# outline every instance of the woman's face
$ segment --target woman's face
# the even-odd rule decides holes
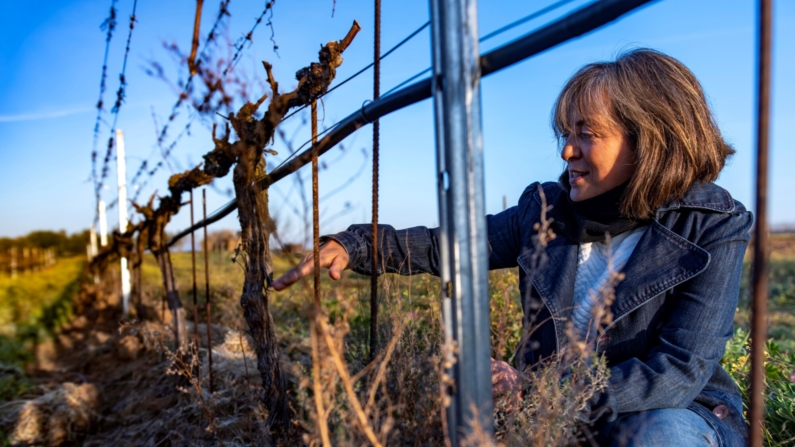
[[[598,131],[586,122],[577,110],[572,113],[572,120],[575,124],[573,133],[564,136],[566,140],[561,156],[567,163],[567,169],[570,188],[570,197],[574,202],[585,200],[597,196],[614,188],[629,180],[635,172],[635,156],[629,140],[624,134],[623,130],[605,120],[601,120]]]

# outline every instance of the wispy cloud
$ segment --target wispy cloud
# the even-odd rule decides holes
[[[69,109],[65,110],[44,112],[23,113],[8,115],[0,115],[0,123],[31,121],[56,118],[74,115],[88,112],[95,109],[85,107],[83,108]]]

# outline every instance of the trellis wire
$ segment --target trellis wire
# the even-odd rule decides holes
[[[227,67],[224,69],[223,74],[225,76],[229,70],[237,64],[242,53],[245,42],[249,41],[253,42],[252,38],[254,32],[267,12],[270,11],[270,16],[267,24],[271,29],[271,35],[270,39],[273,44],[273,50],[278,56],[278,46],[274,40],[275,34],[272,22],[273,14],[273,7],[276,1],[276,0],[266,2],[265,8],[256,20],[252,28],[249,32],[239,39],[234,46],[235,48],[235,52]]]
[[[480,60],[482,76],[488,76],[528,58],[596,29],[644,5],[653,0],[602,0],[590,4],[518,39],[497,48],[481,56]],[[431,79],[425,79],[364,106],[359,110],[336,123],[324,138],[318,141],[317,146],[294,156],[289,163],[285,163],[257,182],[265,189],[311,162],[311,151],[317,150],[319,157],[354,132],[371,121],[405,107],[431,97]],[[206,222],[201,222],[196,225],[210,224],[216,222],[232,212],[238,207],[235,199],[213,212]],[[170,247],[190,232],[190,227],[176,234],[168,243]]]
[[[182,91],[187,94],[181,94],[173,106],[171,112],[159,134],[157,140],[158,146],[161,146],[165,139],[170,125],[176,118],[179,107],[183,104],[192,85],[195,74],[191,70]],[[206,58],[206,52],[215,38],[215,34],[224,16],[229,16],[228,7],[231,0],[221,0],[219,7],[219,11],[208,35],[203,48],[198,57],[195,66],[200,68],[201,62]],[[179,140],[189,131],[193,119],[192,117],[183,129],[165,151],[161,153],[164,158],[168,156],[174,148]],[[135,185],[136,180],[145,173],[148,166],[148,160],[144,160],[136,172],[131,184]],[[150,178],[156,173],[163,164],[162,159],[147,173]],[[138,188],[132,200],[136,201],[146,185],[148,184],[148,179],[142,186]]]
[[[536,11],[522,18],[500,28],[480,38],[478,42],[484,42],[519,26],[529,21],[575,1],[576,0],[562,0],[558,2]],[[379,62],[384,59],[427,27],[431,25],[429,20],[407,36],[377,59]],[[372,62],[331,88],[318,98],[322,98],[348,82],[362,74],[367,70],[375,65],[376,58],[374,58],[374,62]],[[430,67],[408,78],[382,95],[387,96],[409,83],[427,73],[432,72]],[[286,119],[291,117],[304,109],[304,106],[289,114],[284,118]],[[288,161],[290,157],[279,165],[279,167]]]
[[[378,62],[387,57],[392,53],[410,40],[430,25],[430,21],[428,21],[415,30],[391,48],[377,59]],[[370,63],[350,76],[334,86],[324,93],[317,98],[321,99],[343,85],[357,77],[375,65],[376,59],[373,60],[375,61]],[[283,121],[295,115],[306,108],[306,106],[302,106],[286,116]]]
[[[92,149],[92,178],[94,185],[95,194],[97,203],[99,202],[99,190],[96,166],[97,152],[97,145],[99,137],[102,109],[103,111],[103,99],[107,84],[107,64],[109,56],[110,42],[111,42],[116,23],[116,11],[115,6],[118,0],[112,0],[108,18],[104,21],[101,27],[107,26],[105,49],[101,74],[100,89],[99,98],[97,104],[97,114],[95,122]]]
[[[204,59],[205,53],[209,47],[211,42],[215,41],[215,34],[216,30],[224,16],[229,15],[228,10],[228,6],[231,0],[222,0],[220,4],[218,14],[205,42],[204,47],[199,55],[199,56],[195,66],[200,67],[201,63]],[[158,140],[158,144],[162,144],[165,139],[170,124],[175,119],[177,110],[188,96],[186,95],[179,95],[178,99],[172,108],[172,111],[166,123],[161,130]],[[189,76],[185,83],[184,92],[189,93],[195,74],[189,74]]]
[[[479,42],[481,43],[498,36],[521,25],[552,11],[575,1],[576,0],[560,0],[560,1],[536,11],[515,21],[485,35],[479,38]],[[423,75],[431,72],[432,68],[429,67],[403,81],[385,93],[384,96],[388,96],[390,94]]]
[[[119,78],[120,83],[117,92],[117,97],[111,112],[114,116],[113,122],[111,128],[106,154],[104,160],[100,178],[97,187],[97,199],[109,170],[109,163],[112,155],[115,139],[115,131],[118,121],[119,112],[125,96],[126,84],[126,69],[130,48],[131,39],[136,20],[137,0],[134,0],[132,12],[130,19],[129,29],[123,61],[122,69]]]
[[[412,32],[382,55],[379,59],[384,59],[429,26],[430,22],[428,21]],[[355,78],[362,74],[370,68],[374,66],[375,62],[372,62],[331,88],[326,92],[317,98],[320,99]],[[164,152],[164,158],[170,155],[177,143],[189,129],[192,122],[192,118],[186,126]],[[162,143],[163,135],[169,122],[174,121],[176,109],[183,100],[178,100],[174,107],[167,123],[164,127],[158,139],[158,144]],[[148,163],[145,159],[133,178],[131,184],[135,185],[136,180],[145,172]],[[148,179],[144,183],[137,188],[132,200],[137,201],[139,196],[148,184]],[[163,164],[162,159],[149,172],[149,178],[153,176]],[[303,106],[284,117],[282,122],[295,115],[307,107]],[[322,135],[333,129],[333,126],[323,131],[318,135]],[[277,168],[291,159],[291,157],[287,157]],[[309,140],[297,150],[299,150],[312,142]],[[221,3],[228,5],[229,1]],[[190,76],[186,86],[191,80]],[[271,10],[272,4],[276,1],[271,1]]]
[[[148,184],[149,181],[164,164],[164,162],[169,157],[171,153],[183,136],[189,133],[192,122],[191,119],[171,144],[163,151],[161,153],[162,159],[156,163],[152,169],[146,174],[148,174],[147,178],[142,185],[135,187],[137,188],[132,200],[137,201],[138,197]],[[135,184],[135,180],[140,177],[141,173],[146,172],[147,160],[144,160],[141,166],[134,177],[132,184]]]

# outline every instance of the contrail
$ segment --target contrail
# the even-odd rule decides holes
[[[0,115],[0,123],[11,122],[31,121],[55,118],[73,115],[88,112],[94,110],[91,108],[78,108],[76,109],[72,109],[48,112],[29,113],[25,113],[13,115]]]

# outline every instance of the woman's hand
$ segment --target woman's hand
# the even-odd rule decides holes
[[[519,371],[512,367],[506,361],[498,361],[492,358],[491,365],[493,396],[496,402],[498,398],[505,397],[508,401],[510,409],[518,408],[518,404],[523,398],[522,379]]]
[[[349,257],[345,249],[337,242],[333,240],[328,240],[320,249],[319,255],[320,267],[329,269],[329,276],[334,280],[340,279],[342,271],[348,267]],[[298,265],[287,272],[273,283],[272,286],[275,290],[280,291],[290,286],[303,277],[308,275],[313,271],[314,265],[314,260],[313,253],[308,253]]]

